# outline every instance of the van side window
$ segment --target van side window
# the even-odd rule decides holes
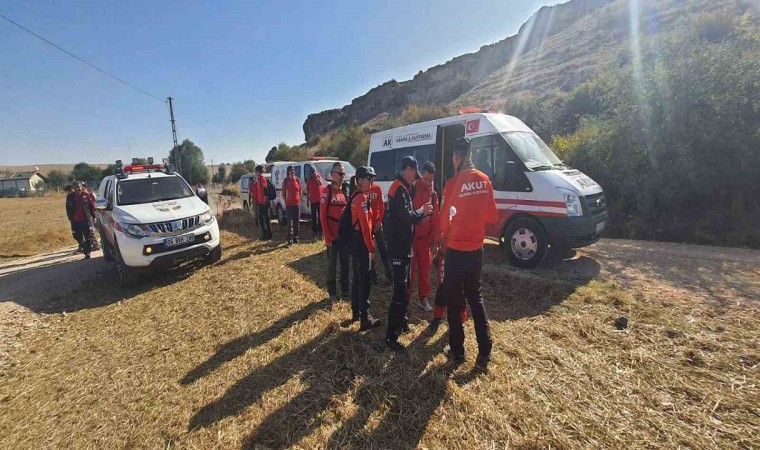
[[[295,165],[294,168],[295,177],[303,180],[302,173],[302,167],[299,165]]]
[[[500,191],[523,192],[528,192],[532,191],[532,186],[525,173],[524,166],[510,146],[498,135],[492,135],[492,150],[493,172],[491,176],[492,184],[494,189]]]
[[[249,177],[244,177],[242,178],[241,179],[241,191],[244,191],[248,190],[250,179]]]
[[[372,154],[370,160],[370,166],[372,166],[376,173],[376,181],[392,181],[395,177],[395,150],[388,150],[386,151],[380,151]]]

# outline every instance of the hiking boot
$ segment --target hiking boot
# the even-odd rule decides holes
[[[299,238],[294,238],[294,244],[299,244],[300,242]]]
[[[438,318],[433,318],[430,323],[429,326],[434,335],[437,331],[439,327],[442,320]]]
[[[430,304],[430,300],[427,298],[423,298],[425,299],[420,300],[419,304],[420,308],[421,308],[427,312],[432,312],[434,307]]]
[[[491,355],[489,354],[481,354],[479,353],[476,359],[475,364],[475,368],[482,371],[487,371],[489,363],[490,363],[491,359]]]
[[[368,317],[368,318],[362,321],[360,326],[359,331],[365,331],[374,328],[378,327],[381,324],[379,319],[373,319],[372,317]]]
[[[386,339],[386,344],[387,348],[397,353],[402,353],[405,351],[405,347],[400,343],[396,340],[392,339]]]
[[[414,326],[409,323],[410,322],[405,321],[400,327],[400,334],[410,333],[414,330]]]
[[[84,256],[84,259],[90,259],[91,257],[92,256],[88,253],[87,252]]]
[[[288,240],[287,242],[287,246],[290,247],[293,245],[293,241],[292,240]]]
[[[466,359],[464,354],[454,354],[452,350],[448,347],[444,352],[445,356],[449,359],[449,361],[457,365],[464,363]]]

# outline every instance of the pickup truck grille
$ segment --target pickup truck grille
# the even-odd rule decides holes
[[[199,227],[201,223],[200,216],[191,217],[172,221],[149,224],[148,225],[153,234],[160,235],[171,235],[192,230]]]
[[[587,196],[586,197],[587,204],[592,217],[603,213],[607,211],[607,206],[606,199],[603,192]]]

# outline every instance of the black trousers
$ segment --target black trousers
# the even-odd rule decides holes
[[[370,304],[369,298],[371,286],[369,274],[370,268],[370,256],[362,235],[361,231],[354,230],[351,241],[352,277],[351,299],[352,305],[352,312],[354,317],[359,317],[361,321],[367,321]]]
[[[82,247],[84,254],[87,255],[91,253],[92,249],[92,241],[91,224],[86,221],[82,222],[72,221],[72,230],[74,234],[75,239],[79,242]]]
[[[393,293],[388,315],[388,326],[386,334],[387,339],[394,341],[398,338],[402,326],[407,319],[407,294],[410,274],[411,258],[407,256],[399,258],[393,257],[390,260],[393,276]]]
[[[349,252],[350,242],[342,242],[336,239],[328,249],[328,270],[327,281],[328,293],[332,296],[336,295],[336,279],[338,262],[340,262],[340,279],[341,293],[347,293],[349,290]]]
[[[465,300],[469,305],[474,322],[477,341],[480,355],[490,355],[492,348],[492,340],[489,322],[481,294],[481,277],[483,257],[483,249],[467,252],[447,249],[445,255],[444,277],[441,288],[448,308],[447,313],[449,332],[449,344],[453,355],[464,355],[464,329],[461,318],[461,312],[466,306]]]
[[[258,221],[261,229],[263,238],[271,238],[272,235],[271,230],[271,226],[269,212],[269,204],[261,204],[257,206]]]
[[[288,226],[288,235],[287,237],[288,241],[298,240],[299,236],[300,228],[300,206],[286,206],[286,214]]]
[[[310,207],[311,209],[311,213],[312,231],[316,234],[322,234],[322,225],[320,215],[320,203],[311,203]]]

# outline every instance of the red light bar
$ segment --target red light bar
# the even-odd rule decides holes
[[[141,172],[149,170],[159,170],[164,168],[164,164],[156,164],[152,165],[129,165],[124,167],[124,172],[130,172],[132,173],[137,172]]]
[[[484,109],[484,108],[474,106],[470,106],[468,107],[464,107],[460,109],[458,111],[460,115],[475,113],[486,113],[490,111]]]

